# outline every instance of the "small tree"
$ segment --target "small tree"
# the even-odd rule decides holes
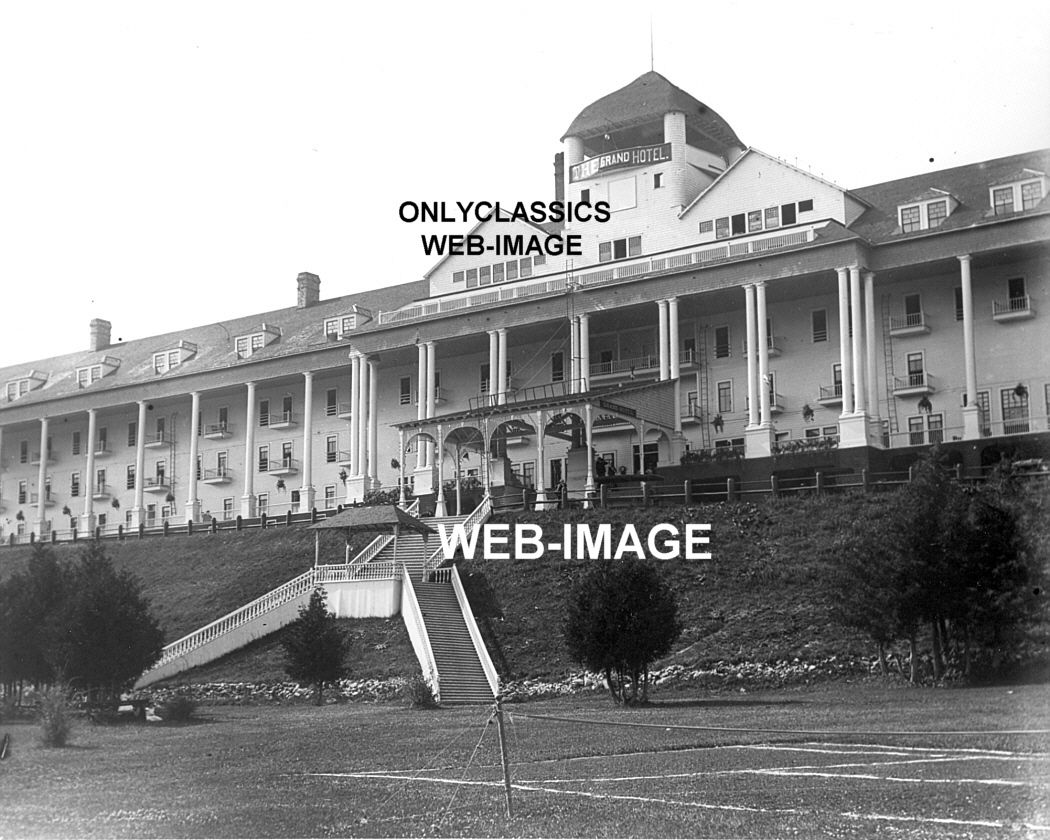
[[[287,657],[286,672],[291,678],[302,684],[312,684],[315,688],[315,705],[321,705],[323,701],[323,690],[326,683],[333,683],[344,677],[347,672],[344,662],[347,651],[347,642],[339,628],[334,614],[328,611],[324,589],[318,588],[312,592],[308,605],[300,607],[298,619],[289,626],[282,642]]]
[[[664,583],[652,565],[636,558],[620,560],[603,560],[596,563],[576,582],[570,594],[564,633],[570,657],[586,667],[604,674],[611,694],[617,702],[632,703],[647,700],[649,667],[654,660],[668,653],[681,630],[673,591]]]

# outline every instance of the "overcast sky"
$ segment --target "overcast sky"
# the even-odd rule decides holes
[[[581,108],[650,69],[650,9],[644,2],[472,4],[197,2],[7,2],[0,9],[0,272],[5,291],[0,366],[86,349],[91,317],[111,319],[114,339],[127,340],[295,304],[295,278],[301,270],[320,274],[323,299],[420,278],[433,262],[421,253],[421,227],[400,222],[397,208],[403,200],[541,200],[553,195],[552,160],[563,132]],[[1044,1],[810,3],[652,3],[656,70],[722,114],[744,142],[850,187],[1050,146],[1050,5]]]

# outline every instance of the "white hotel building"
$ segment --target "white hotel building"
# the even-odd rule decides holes
[[[542,498],[562,482],[578,493],[601,483],[596,458],[615,469],[714,483],[905,467],[921,448],[942,440],[963,468],[977,470],[1009,452],[1040,454],[1047,446],[1050,393],[1050,253],[1049,150],[1036,151],[854,189],[842,188],[744,143],[718,113],[652,71],[580,111],[563,136],[552,198],[611,203],[610,221],[568,224],[556,232],[582,235],[584,256],[511,259],[450,256],[421,280],[322,301],[316,275],[300,274],[296,306],[114,345],[109,322],[95,319],[85,351],[5,366],[0,372],[0,524],[5,543],[40,535],[281,514],[359,501],[367,491],[409,485],[444,509],[465,477],[499,494],[533,486]],[[476,233],[549,233],[554,227],[488,222]],[[644,164],[604,154],[643,149]]]

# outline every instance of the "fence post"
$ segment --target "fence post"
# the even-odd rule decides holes
[[[293,515],[290,509],[286,513],[286,525],[291,526],[293,522]]]
[[[314,508],[311,509],[311,523],[318,523],[318,512],[315,506]]]
[[[816,492],[818,496],[823,495],[824,491],[824,476],[822,472],[818,470],[815,474],[816,486]]]
[[[15,542],[15,535],[16,534],[13,533],[9,534],[9,536],[8,541],[10,546],[14,546]]]
[[[955,465],[955,475],[956,481],[961,481],[963,476],[963,466],[960,462]]]
[[[912,483],[914,480],[914,466],[910,465],[908,468],[908,484]]]
[[[101,540],[101,526],[96,526],[94,530],[94,540]]]
[[[604,509],[607,505],[607,484],[603,483],[599,485],[599,503],[600,507]]]
[[[187,520],[187,535],[192,535],[194,528],[194,523],[192,519]]]
[[[35,532],[31,531],[29,535],[29,542],[31,545],[35,543]]]
[[[52,529],[50,536],[51,538],[50,540],[52,544],[57,543],[57,530]]]
[[[78,540],[78,528],[74,528],[73,530],[72,528],[72,540],[75,544]]]
[[[235,526],[237,531],[241,531],[243,526],[242,515],[237,515],[235,522]]]
[[[649,483],[643,480],[641,483],[642,490],[642,494],[643,506],[645,507],[649,506],[650,502]]]
[[[163,523],[162,532],[165,537],[169,535],[169,521],[164,519]]]
[[[124,527],[123,523],[118,526],[118,540],[122,542],[125,538]]]
[[[138,533],[138,538],[141,539],[144,537],[145,529],[145,523],[140,522],[137,529]]]
[[[862,468],[861,473],[862,489],[865,494],[870,491],[870,483],[868,470],[866,467]]]
[[[736,493],[736,483],[734,477],[729,477],[727,480],[726,501],[730,502],[734,500]]]
[[[212,534],[216,534],[218,529],[218,521],[214,516],[210,521],[210,529]]]
[[[693,503],[692,496],[692,485],[691,480],[687,479],[684,482],[684,504],[688,506]]]
[[[267,515],[263,512],[260,516],[260,525],[261,529],[267,529]]]
[[[771,474],[770,477],[771,494],[774,499],[779,497],[779,485],[778,478],[775,474]]]

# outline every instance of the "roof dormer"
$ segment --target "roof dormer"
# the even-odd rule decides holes
[[[196,355],[198,348],[195,343],[184,340],[180,340],[176,346],[170,349],[154,352],[153,357],[153,369],[156,374],[163,374],[179,366],[184,362]]]
[[[373,313],[369,310],[355,304],[350,308],[349,312],[336,316],[324,319],[323,326],[324,335],[331,341],[341,340],[373,319]]]
[[[1047,194],[1047,178],[1044,172],[1026,168],[989,186],[990,216],[1000,216],[1033,209],[1041,203]]]
[[[279,339],[282,331],[276,326],[262,323],[257,330],[235,337],[234,342],[237,358],[247,358]]]
[[[78,387],[83,388],[88,386],[119,369],[121,363],[118,358],[106,355],[100,360],[87,365],[78,366],[75,371]]]
[[[904,234],[937,228],[942,225],[959,204],[958,200],[947,191],[932,187],[898,205],[897,210],[899,232]]]
[[[43,386],[49,377],[47,373],[34,370],[30,370],[26,376],[7,381],[5,390],[7,399],[10,403],[24,396],[30,392]]]

